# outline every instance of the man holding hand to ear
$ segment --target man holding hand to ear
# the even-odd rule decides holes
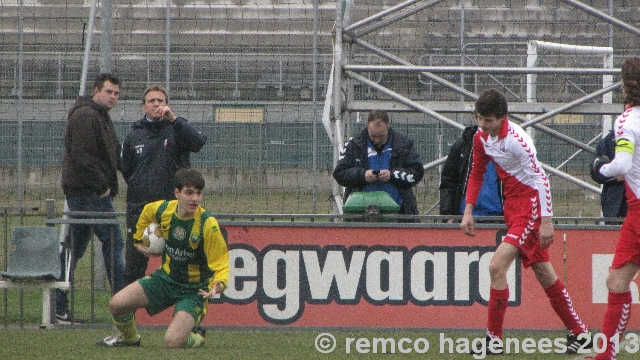
[[[167,91],[160,86],[151,86],[146,89],[142,97],[142,107],[145,117],[135,122],[123,143],[121,158],[123,176],[128,185],[126,197],[127,206],[126,211],[127,239],[126,244],[125,283],[129,284],[144,276],[148,265],[148,258],[135,249],[133,236],[136,230],[136,224],[143,208],[149,202],[160,200],[174,200],[173,178],[177,170],[190,167],[190,153],[200,151],[208,139],[185,119],[176,115],[170,106]]]

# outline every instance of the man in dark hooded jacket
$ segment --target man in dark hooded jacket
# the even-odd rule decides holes
[[[95,79],[93,96],[79,96],[69,112],[64,138],[64,150],[62,164],[62,188],[70,211],[115,212],[113,198],[118,192],[118,181],[117,172],[120,168],[120,145],[116,135],[113,123],[108,113],[117,103],[120,90],[120,80],[112,74],[101,74]],[[124,243],[119,226],[114,224],[70,224],[69,233],[66,240],[67,246],[71,246],[72,260],[70,266],[70,278],[72,279],[77,261],[82,257],[91,239],[91,232],[95,233],[102,244],[102,251],[107,275],[113,295],[124,287],[124,262],[123,255]],[[56,319],[62,323],[79,322],[69,313],[67,291],[56,289]],[[62,273],[64,277],[66,258],[63,251],[60,255],[62,264]]]

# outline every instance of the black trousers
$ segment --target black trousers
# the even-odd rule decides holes
[[[133,236],[136,231],[136,225],[143,208],[145,204],[127,204],[126,219],[127,233],[125,249],[125,271],[124,278],[126,285],[132,283],[138,279],[144,277],[148,264],[148,258],[143,254],[138,251],[134,245],[134,240]]]

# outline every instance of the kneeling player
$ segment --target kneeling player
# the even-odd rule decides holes
[[[138,250],[148,256],[152,256],[142,242],[143,230],[151,223],[156,222],[161,225],[166,244],[160,269],[145,277],[129,285],[113,296],[108,306],[114,323],[120,334],[99,340],[95,346],[140,346],[140,337],[135,326],[134,313],[137,308],[145,308],[150,315],[154,315],[174,305],[174,316],[165,335],[165,343],[168,348],[198,347],[203,346],[205,332],[199,325],[206,312],[209,299],[225,290],[229,274],[229,256],[226,244],[216,219],[200,205],[205,182],[201,174],[194,169],[183,169],[176,172],[174,192],[177,200],[152,202],[146,205],[137,224],[135,237]]]

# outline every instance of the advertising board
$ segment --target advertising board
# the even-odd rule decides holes
[[[496,229],[476,229],[476,237],[464,236],[458,228],[336,227],[321,225],[297,226],[275,225],[246,226],[227,225],[231,272],[228,290],[221,296],[212,300],[203,324],[223,326],[356,327],[390,328],[485,328],[490,284],[488,266],[497,242],[501,240],[501,231]],[[607,293],[605,280],[618,234],[617,230],[555,230],[555,243],[550,247],[551,259],[557,274],[565,283],[577,312],[589,327],[599,328],[606,307]],[[522,268],[520,261],[515,261],[508,274],[510,292],[509,307],[505,320],[505,328],[522,329],[562,329],[563,325],[557,317],[549,316],[553,311],[544,290],[538,285],[532,270]],[[151,318],[142,309],[137,315],[138,324],[165,325],[170,322],[172,308]],[[628,329],[640,329],[640,318],[633,316]],[[632,283],[634,303],[639,303],[637,284]],[[159,258],[149,264],[149,271],[158,268]]]

